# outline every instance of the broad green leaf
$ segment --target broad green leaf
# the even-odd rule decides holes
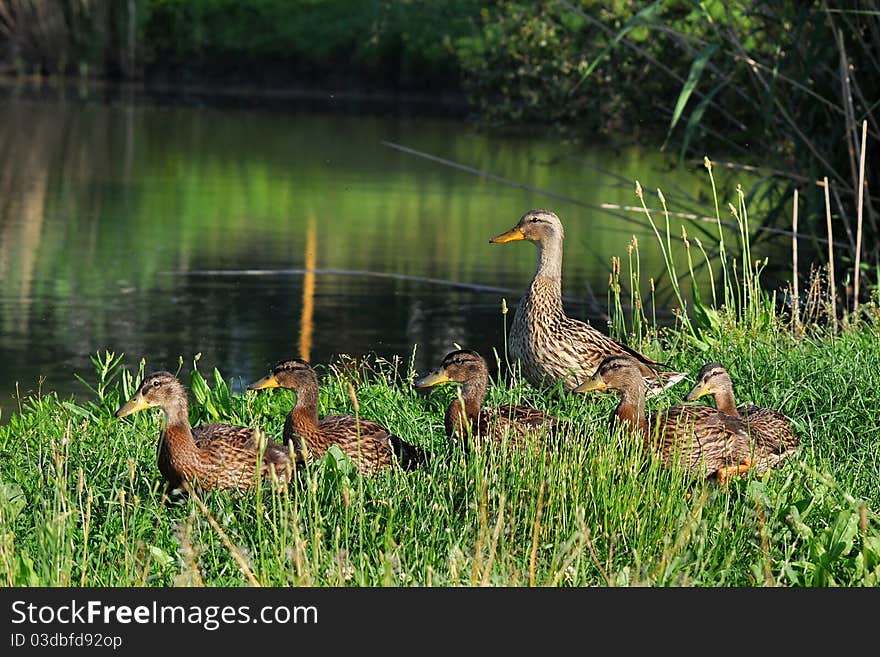
[[[858,518],[857,514],[853,511],[848,509],[839,513],[834,524],[823,532],[822,538],[830,560],[835,560],[847,555],[852,550],[853,542],[857,532]]]
[[[721,319],[716,310],[712,308],[703,302],[696,282],[692,278],[691,282],[693,302],[693,307],[695,318],[699,327],[703,329],[711,330],[714,334],[720,330]]]
[[[700,102],[694,110],[689,116],[685,128],[679,156],[680,161],[684,160],[691,139],[696,132],[698,128],[706,109],[720,90],[726,86],[728,80],[724,80],[710,91]],[[670,135],[667,134],[667,141]],[[669,132],[671,135],[671,127]]]
[[[156,562],[162,565],[168,565],[174,563],[174,558],[169,555],[160,548],[151,544],[148,549],[152,556]]]
[[[693,62],[687,79],[678,97],[666,138],[668,140],[675,126],[680,118],[682,112],[699,80],[708,61],[711,56],[717,49],[717,44],[712,43],[703,48],[697,55]]]
[[[813,538],[813,533],[810,527],[803,522],[801,518],[800,512],[796,506],[790,506],[786,518],[789,524],[798,536],[809,541]]]
[[[18,516],[25,507],[27,503],[27,499],[22,488],[18,484],[8,483],[0,483],[0,511],[3,511],[0,515],[6,523],[10,523]]]
[[[15,581],[17,586],[23,586],[36,587],[41,585],[39,578],[35,571],[34,563],[26,551],[22,550],[16,556],[17,565],[16,563]]]

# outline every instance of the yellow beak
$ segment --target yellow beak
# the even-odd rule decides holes
[[[280,384],[273,374],[270,374],[251,384],[246,388],[249,390],[257,390],[281,387]]]
[[[575,388],[574,388],[573,392],[577,393],[601,390],[607,389],[607,384],[601,376],[600,374],[596,373],[595,375]]]
[[[138,394],[117,410],[115,414],[115,418],[121,418],[146,409],[150,408],[150,404],[146,401],[140,393]]]
[[[414,382],[414,386],[418,388],[424,388],[434,386],[443,383],[449,382],[450,380],[444,369],[437,369],[422,377],[421,377]]]
[[[490,239],[490,243],[505,243],[515,241],[520,241],[525,239],[525,235],[517,226],[509,230]]]
[[[688,401],[692,401],[697,399],[711,392],[710,388],[707,384],[700,385],[698,384],[686,395],[685,400]]]

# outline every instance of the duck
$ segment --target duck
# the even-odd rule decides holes
[[[610,426],[613,432],[617,427],[640,435],[646,452],[659,456],[664,467],[683,467],[691,477],[706,479],[713,478],[725,485],[732,477],[745,474],[754,466],[748,429],[742,419],[724,413],[705,405],[674,405],[646,415],[645,407],[647,386],[639,363],[629,356],[609,356],[604,359],[592,376],[574,389],[575,394],[593,391],[617,392],[620,401],[611,416]]]
[[[716,409],[725,414],[742,419],[746,424],[754,440],[758,459],[763,468],[772,467],[793,454],[799,446],[800,440],[795,436],[790,419],[777,410],[750,404],[737,406],[734,398],[733,383],[728,371],[721,363],[713,362],[704,365],[697,375],[696,384],[685,397],[685,401],[694,401],[706,395],[713,395]]]
[[[191,486],[204,490],[225,489],[243,490],[255,487],[259,480],[271,480],[282,484],[289,481],[293,465],[289,450],[272,441],[259,429],[229,424],[213,423],[191,427],[188,417],[189,408],[186,389],[174,374],[163,370],[150,373],[144,378],[131,399],[121,406],[114,414],[117,419],[157,406],[164,412],[164,427],[161,432],[157,454],[158,467],[172,493],[184,490]]]
[[[460,391],[447,407],[444,420],[445,431],[447,438],[469,449],[471,439],[499,443],[506,439],[518,446],[532,442],[541,442],[543,438],[563,438],[569,429],[568,423],[532,407],[524,405],[503,405],[486,409],[482,405],[486,395],[489,381],[488,368],[485,359],[475,350],[457,349],[446,354],[439,367],[416,379],[413,384],[419,390],[451,382],[461,384]]]
[[[522,374],[529,383],[538,388],[552,386],[561,381],[565,390],[572,390],[593,374],[604,358],[619,355],[633,358],[647,382],[650,397],[684,379],[685,373],[665,370],[666,366],[638,352],[627,345],[604,334],[586,322],[567,316],[563,310],[561,285],[564,230],[559,217],[548,209],[535,209],[525,213],[514,227],[490,239],[490,244],[501,244],[523,240],[532,242],[537,248],[537,267],[529,286],[517,305],[509,334],[509,353],[512,359],[519,362]]]
[[[290,389],[296,392],[296,402],[285,419],[282,438],[284,445],[290,445],[299,460],[311,462],[325,455],[331,445],[335,445],[352,460],[360,475],[372,475],[386,469],[396,462],[405,470],[413,470],[428,463],[428,453],[419,447],[405,441],[374,420],[347,414],[333,414],[318,418],[318,397],[319,389],[317,373],[308,361],[300,359],[278,360],[270,374],[247,386],[247,390],[256,391],[278,388]]]

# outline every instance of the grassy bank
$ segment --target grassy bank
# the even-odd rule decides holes
[[[728,363],[741,399],[777,407],[791,417],[802,443],[801,453],[765,476],[736,480],[727,488],[689,481],[644,459],[632,439],[607,434],[607,417],[615,402],[609,396],[544,398],[516,380],[492,386],[490,403],[524,399],[578,423],[579,439],[559,450],[524,452],[489,450],[466,456],[445,444],[441,413],[452,391],[420,397],[405,383],[410,373],[406,363],[369,363],[369,367],[326,369],[320,404],[322,413],[353,411],[346,384],[355,374],[361,415],[378,419],[405,438],[431,449],[437,455],[428,470],[362,479],[353,474],[349,462],[328,457],[300,477],[288,493],[216,493],[176,503],[163,503],[155,453],[159,417],[146,414],[130,422],[114,420],[111,414],[131,391],[131,374],[97,380],[95,402],[80,405],[48,395],[32,401],[1,430],[3,495],[0,576],[6,585],[246,585],[254,579],[265,585],[685,585],[708,586],[795,585],[878,585],[880,562],[878,427],[874,416],[880,384],[880,335],[873,319],[838,336],[795,341],[785,336],[730,335],[706,353],[679,345],[662,355],[676,367],[693,372],[708,358]],[[278,438],[293,394],[232,396],[218,372],[205,381],[194,369],[193,421],[216,419],[263,427]]]
[[[611,396],[542,394],[512,375],[490,387],[488,404],[522,400],[576,423],[576,437],[558,449],[459,451],[443,435],[443,409],[455,392],[442,388],[425,397],[411,389],[412,360],[354,362],[346,358],[322,367],[319,413],[354,412],[351,390],[356,391],[358,412],[435,453],[429,468],[409,473],[394,471],[369,479],[358,477],[345,457],[330,455],[302,472],[287,492],[217,493],[165,503],[155,455],[160,418],[148,413],[117,421],[112,415],[152,364],[143,362],[139,373],[121,369],[113,354],[96,354],[92,401],[79,403],[50,394],[29,400],[1,431],[0,579],[7,585],[125,586],[130,585],[506,585],[875,586],[880,584],[880,463],[876,414],[880,384],[880,313],[876,298],[836,331],[823,320],[799,323],[760,286],[760,265],[749,260],[747,220],[739,206],[744,228],[737,257],[729,244],[707,263],[717,267],[718,298],[701,300],[680,292],[682,322],[660,331],[649,321],[651,300],[639,300],[630,316],[615,311],[613,330],[677,370],[695,373],[705,361],[722,361],[733,375],[738,399],[777,408],[790,417],[801,442],[800,453],[764,476],[749,475],[722,488],[712,482],[693,482],[645,457],[631,435],[609,435],[607,419],[616,402]],[[284,416],[295,401],[292,393],[234,395],[220,372],[200,373],[197,358],[181,364],[181,375],[191,384],[192,422],[219,420],[261,427],[279,440]],[[611,275],[612,310],[629,286],[640,289],[637,246]],[[687,239],[671,239],[662,223],[649,216],[661,250],[689,248]],[[680,401],[687,388],[684,383],[648,403],[651,409]],[[683,286],[689,274],[670,267],[670,276]],[[263,376],[265,364],[258,364],[252,378]]]

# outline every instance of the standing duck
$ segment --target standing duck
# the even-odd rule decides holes
[[[794,434],[790,420],[777,410],[748,404],[737,407],[734,397],[732,380],[726,368],[719,363],[715,362],[704,365],[697,376],[697,383],[684,399],[691,401],[709,394],[713,395],[717,410],[728,415],[740,418],[745,422],[755,443],[756,456],[763,468],[772,467],[792,454],[799,445],[799,441]]]
[[[632,357],[647,381],[650,394],[654,394],[682,380],[685,375],[677,372],[661,371],[664,366],[602,333],[587,323],[567,316],[563,310],[561,286],[564,230],[558,216],[551,211],[538,209],[527,212],[513,228],[490,239],[490,243],[503,243],[526,240],[534,243],[538,248],[537,268],[529,286],[517,307],[510,331],[509,347],[510,355],[521,363],[522,372],[528,382],[537,387],[552,385],[561,380],[567,390],[571,390],[592,375],[606,356],[625,355]]]
[[[440,367],[417,379],[413,385],[418,388],[426,388],[449,382],[461,383],[460,393],[448,405],[445,415],[445,431],[448,438],[460,441],[467,447],[469,439],[488,439],[499,443],[506,437],[513,443],[519,445],[540,440],[544,437],[556,438],[564,435],[567,428],[567,423],[532,407],[521,405],[504,405],[492,408],[481,408],[488,388],[489,375],[486,362],[477,352],[470,350],[457,350],[449,353],[444,357]]]
[[[630,357],[612,356],[604,359],[592,377],[577,387],[573,392],[604,391],[616,391],[621,400],[610,418],[612,428],[619,423],[640,434],[646,451],[658,455],[665,467],[682,465],[691,476],[706,478],[714,475],[720,483],[725,483],[730,476],[746,473],[753,465],[747,427],[741,419],[720,412],[707,406],[678,405],[645,415],[646,383],[639,364]]]
[[[115,412],[115,418],[121,418],[152,407],[160,407],[164,412],[165,426],[161,433],[158,454],[158,467],[172,491],[191,484],[206,490],[223,488],[246,489],[256,485],[258,464],[260,478],[275,478],[282,483],[289,479],[292,464],[288,450],[269,440],[261,431],[247,427],[213,423],[191,428],[188,417],[188,404],[186,390],[174,374],[166,371],[157,371],[146,376],[133,397]]]
[[[406,442],[375,421],[351,415],[329,415],[319,419],[317,410],[318,402],[318,381],[316,373],[308,362],[300,359],[278,361],[270,374],[248,386],[248,390],[284,388],[296,391],[296,403],[287,416],[283,430],[283,443],[292,445],[299,459],[312,460],[322,457],[332,445],[337,445],[354,463],[361,474],[370,475],[385,469],[397,460],[404,469],[413,469],[426,462],[427,456],[423,450]]]

